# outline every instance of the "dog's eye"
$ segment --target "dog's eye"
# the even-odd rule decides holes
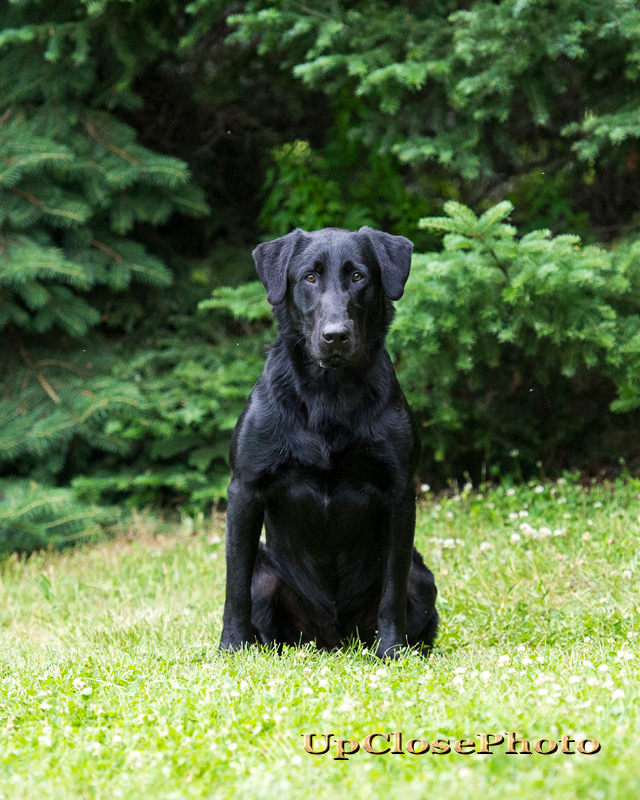
[[[363,276],[361,273],[357,272],[355,272],[352,279],[354,283],[355,282],[360,282],[358,281],[362,280]]]
[[[315,283],[316,281],[316,275],[312,273],[310,273],[305,276],[306,280],[311,283]]]

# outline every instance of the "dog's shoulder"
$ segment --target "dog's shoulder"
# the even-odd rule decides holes
[[[305,414],[304,405],[298,391],[291,366],[280,351],[277,339],[270,352],[262,374],[250,393],[247,404],[239,418],[232,437],[230,456],[230,463],[235,475],[242,475],[247,482],[257,482],[262,476],[276,472],[282,465],[294,458],[304,463],[312,463],[321,466],[327,464],[327,454],[319,438],[305,429]]]

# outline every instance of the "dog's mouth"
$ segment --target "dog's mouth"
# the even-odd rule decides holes
[[[314,357],[314,359],[319,366],[325,369],[337,369],[345,367],[352,361],[352,357],[336,353],[324,356]]]
[[[357,358],[357,349],[355,341],[351,340],[331,345],[320,341],[316,341],[317,336],[307,338],[307,351],[313,360],[323,369],[340,369],[346,367]]]

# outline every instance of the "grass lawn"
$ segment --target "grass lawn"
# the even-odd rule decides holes
[[[441,625],[436,651],[428,662],[411,653],[399,662],[383,663],[356,648],[328,655],[309,648],[276,654],[254,651],[234,656],[217,655],[223,599],[224,560],[221,519],[201,531],[172,531],[144,517],[110,541],[66,551],[5,560],[0,567],[0,798],[171,798],[204,797],[283,798],[321,797],[480,798],[631,798],[640,796],[639,613],[640,481],[584,488],[570,482],[504,488],[482,495],[472,490],[455,499],[420,501],[416,542],[436,577]],[[325,756],[306,754],[302,733],[328,733],[362,742],[366,734],[402,732],[404,739],[476,739],[478,734],[510,731],[531,741],[592,738],[602,743],[598,754],[506,755],[504,744],[491,755],[446,753],[371,755],[362,749],[344,761],[335,760],[335,744]]]

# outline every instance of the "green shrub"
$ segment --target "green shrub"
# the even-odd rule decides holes
[[[53,489],[40,487],[33,481],[0,481],[0,553],[31,550],[53,544],[58,545],[71,542],[92,534],[98,529],[98,523],[108,520],[110,515],[105,509],[86,505],[77,501],[69,489]]]
[[[469,208],[452,201],[445,206],[448,217],[423,219],[421,226],[445,233],[443,252],[415,255],[405,294],[398,306],[389,341],[402,385],[421,422],[424,442],[449,475],[468,469],[502,465],[502,471],[532,467],[540,460],[549,469],[616,462],[619,457],[632,455],[640,442],[631,414],[616,418],[609,411],[628,412],[640,405],[640,243],[633,243],[611,252],[595,246],[581,247],[577,236],[552,236],[549,230],[532,231],[518,239],[515,228],[502,222],[513,209],[507,201],[493,207],[478,219]]]

